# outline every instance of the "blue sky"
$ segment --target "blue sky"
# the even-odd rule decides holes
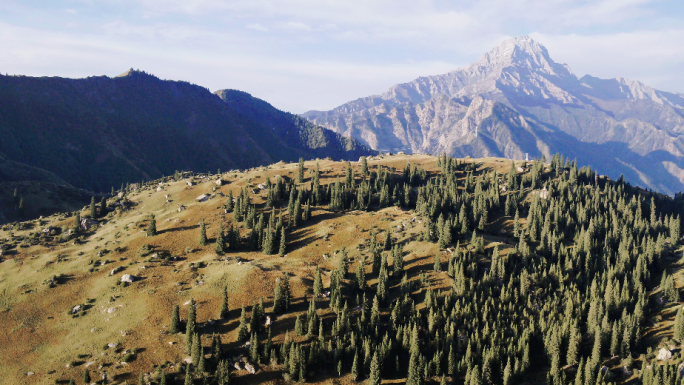
[[[392,85],[422,76],[443,73],[474,61],[501,41],[511,36],[529,35],[546,46],[555,61],[568,64],[577,76],[588,74],[605,78],[620,76],[641,81],[658,89],[684,93],[684,1],[650,0],[491,0],[469,1],[413,0],[299,0],[285,1],[263,0],[81,0],[23,1],[3,0],[0,5],[0,72],[38,76],[84,77],[94,75],[114,76],[130,68],[142,69],[163,79],[184,80],[215,90],[227,88],[239,89],[264,99],[281,109],[297,113],[313,109],[327,110],[359,97],[382,93]]]

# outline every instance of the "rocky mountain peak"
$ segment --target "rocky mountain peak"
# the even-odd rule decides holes
[[[474,65],[482,67],[487,67],[491,69],[499,69],[510,67],[524,68],[530,71],[565,77],[574,76],[567,66],[554,62],[551,58],[546,48],[541,44],[528,36],[520,36],[505,40],[481,57]]]

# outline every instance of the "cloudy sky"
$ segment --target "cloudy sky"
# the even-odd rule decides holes
[[[578,77],[587,74],[607,78],[620,76],[640,80],[659,89],[684,93],[684,2],[680,0],[491,0],[465,1],[421,0],[65,0],[3,0],[0,4],[0,73],[40,76],[85,77],[95,75],[114,76],[130,68],[142,69],[163,79],[184,80],[215,90],[227,88],[239,89],[264,99],[281,109],[297,113],[313,109],[326,110],[362,96],[381,93],[394,84],[409,81],[419,76],[437,74],[471,63],[502,40],[512,36],[529,35],[546,46],[555,62],[568,63]]]

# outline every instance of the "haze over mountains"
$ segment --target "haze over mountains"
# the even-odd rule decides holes
[[[99,191],[110,191],[111,187],[119,188],[122,183],[153,179],[182,170],[201,172],[250,167],[284,161],[330,157],[334,159],[354,159],[374,152],[358,142],[317,126],[298,116],[280,111],[269,104],[240,91],[224,90],[213,93],[202,87],[185,82],[162,80],[144,72],[131,70],[115,78],[103,76],[80,79],[68,79],[53,77],[0,76],[0,181],[41,180]]]
[[[493,156],[523,159],[526,153],[532,158],[559,152],[614,178],[622,174],[633,183],[670,194],[684,189],[684,95],[655,90],[640,82],[622,78],[600,79],[587,75],[578,79],[567,65],[554,62],[545,47],[527,36],[506,40],[472,64],[442,75],[422,77],[410,82],[393,86],[384,94],[357,99],[329,111],[311,111],[301,115],[342,135],[354,137],[376,150],[478,157]]]

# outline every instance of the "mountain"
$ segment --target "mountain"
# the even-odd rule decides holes
[[[75,187],[98,191],[107,191],[124,183],[155,178],[173,173],[177,170],[210,171],[247,168],[276,162],[328,156],[334,159],[354,159],[374,152],[358,142],[316,126],[296,116],[279,111],[267,103],[238,91],[220,91],[214,94],[202,87],[185,82],[163,80],[141,71],[130,70],[114,78],[104,76],[81,79],[50,77],[0,76],[0,160],[24,165],[33,172],[0,173],[0,181],[39,180],[59,183],[58,179]]]
[[[396,85],[383,94],[354,100],[330,111],[310,111],[301,116],[341,134],[355,138],[377,150],[479,157],[494,156],[521,159],[528,153],[530,158],[560,152],[615,178],[621,174],[634,183],[670,194],[684,190],[684,95],[656,90],[639,82],[622,78],[600,79],[588,75],[581,78],[576,77],[567,65],[554,62],[544,46],[525,35],[505,41],[472,64],[442,75],[422,77],[408,83]]]

